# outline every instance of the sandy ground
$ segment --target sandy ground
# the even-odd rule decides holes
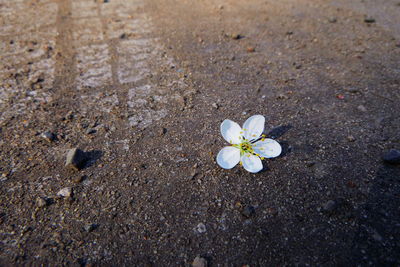
[[[390,149],[400,149],[400,1],[293,0],[268,1],[208,0],[0,0],[0,266],[36,265],[113,266],[346,266],[400,266],[400,165],[384,163],[381,156]],[[227,118],[242,123],[253,114],[263,114],[267,119],[265,133],[281,143],[284,151],[280,157],[264,161],[265,170],[256,174],[247,173],[240,165],[231,170],[223,170],[215,163],[215,155],[226,145],[219,131],[220,123]],[[75,147],[82,149],[87,160],[80,171],[65,167],[67,151]]]

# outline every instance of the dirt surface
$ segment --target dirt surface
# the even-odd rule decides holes
[[[191,266],[197,255],[196,266],[331,266],[400,266],[400,165],[384,163],[381,156],[390,149],[400,149],[400,5],[399,1],[289,0],[276,1],[190,0],[0,0],[0,265],[149,266]],[[267,117],[266,134],[281,143],[284,152],[278,158],[264,161],[265,170],[256,174],[247,173],[240,165],[231,170],[220,169],[214,157],[226,144],[219,132],[220,123],[227,118],[242,123],[254,113]],[[82,149],[86,160],[80,171],[65,167],[68,150],[75,147]]]

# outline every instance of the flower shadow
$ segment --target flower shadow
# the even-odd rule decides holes
[[[278,126],[270,130],[268,134],[267,132],[267,137],[270,137],[274,139],[279,138],[282,136],[292,128],[292,126],[290,125],[280,125],[282,126]]]
[[[276,160],[276,159],[284,157],[292,151],[292,149],[288,142],[284,140],[279,141],[279,142],[282,148],[282,152],[281,153],[278,157],[265,160],[263,160],[263,168],[260,172],[260,173],[265,172],[271,170],[268,166],[268,162]],[[266,135],[269,138],[276,139],[281,137],[289,131],[292,127],[291,125],[282,125],[274,128],[269,131]]]

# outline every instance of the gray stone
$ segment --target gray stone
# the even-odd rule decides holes
[[[206,225],[205,227],[204,223],[199,223],[196,227],[196,231],[199,233],[205,233],[206,231]]]
[[[337,18],[336,17],[332,17],[328,19],[328,22],[331,23],[336,23],[337,22]]]
[[[50,132],[45,132],[41,134],[41,137],[47,141],[49,142],[53,142],[56,138],[56,135],[54,133]]]
[[[89,224],[84,226],[84,230],[87,232],[91,232],[98,228],[98,225],[96,224]]]
[[[337,201],[333,200],[330,200],[324,204],[323,209],[324,211],[329,212],[334,211],[338,206],[338,205]]]
[[[69,150],[67,156],[65,165],[67,168],[71,168],[75,170],[80,170],[83,166],[87,159],[86,158],[85,153],[81,150],[77,148],[74,148]]]
[[[88,135],[96,133],[96,130],[94,128],[90,128],[86,130],[86,134],[88,134]]]
[[[361,105],[360,104],[357,108],[358,110],[362,112],[366,112],[367,110],[365,106]]]
[[[193,267],[207,267],[208,265],[208,263],[206,259],[199,256],[197,256],[194,260],[192,264]]]
[[[72,188],[68,187],[61,189],[57,194],[57,196],[59,196],[63,197],[68,198],[72,197]]]
[[[391,164],[400,164],[400,151],[395,149],[391,149],[383,155],[383,158],[384,162]]]

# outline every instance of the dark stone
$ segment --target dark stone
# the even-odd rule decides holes
[[[251,217],[255,212],[255,208],[252,206],[250,205],[246,205],[248,206],[245,206],[242,212],[243,213],[241,214],[247,218]]]
[[[383,155],[383,158],[384,162],[391,164],[400,164],[400,151],[395,149],[391,149]]]
[[[375,19],[371,17],[365,17],[364,20],[365,23],[375,23]]]
[[[91,232],[98,228],[99,225],[97,224],[89,224],[85,226],[84,225],[84,230],[87,232]]]
[[[87,159],[84,152],[81,150],[77,148],[74,148],[69,150],[67,156],[65,165],[67,168],[71,168],[75,170],[80,170],[83,166]]]
[[[338,202],[334,200],[330,200],[324,204],[323,209],[326,212],[331,212],[338,208]]]
[[[337,22],[337,18],[336,17],[332,17],[328,19],[329,23],[336,23]]]
[[[92,128],[90,128],[86,130],[86,134],[90,134],[88,135],[96,133],[96,130]]]
[[[160,136],[165,135],[167,133],[167,129],[163,127],[162,127],[159,132]]]

